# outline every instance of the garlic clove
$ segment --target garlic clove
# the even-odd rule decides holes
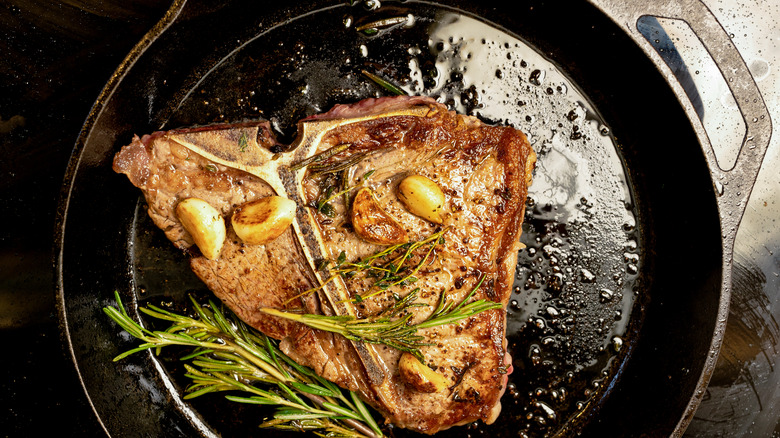
[[[404,382],[418,391],[425,393],[432,393],[440,391],[448,386],[446,378],[419,361],[414,355],[405,352],[401,356],[399,363],[399,370],[400,376]]]
[[[406,177],[402,180],[398,187],[398,197],[404,205],[411,213],[437,224],[442,224],[443,220],[441,212],[445,202],[445,196],[441,189],[435,182],[424,176],[418,175],[414,175]]]
[[[361,238],[371,243],[386,245],[404,243],[408,241],[408,237],[405,229],[380,206],[371,189],[364,187],[359,190],[353,201],[350,215],[352,224],[355,231]]]
[[[209,259],[214,260],[218,258],[225,240],[226,234],[226,230],[224,220],[220,213],[206,201],[198,198],[188,198],[178,203],[176,210],[176,214],[184,227],[192,237],[195,243],[205,257]]]
[[[295,201],[279,196],[269,196],[243,204],[234,211],[231,221],[234,230],[240,239],[246,244],[255,245],[265,244],[272,241],[281,235],[290,225],[294,220],[297,207]]]

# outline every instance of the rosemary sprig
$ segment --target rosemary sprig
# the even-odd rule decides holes
[[[314,155],[299,162],[289,167],[293,171],[299,170],[303,168],[308,166],[313,163],[318,163],[324,161],[345,150],[351,146],[350,144],[339,144],[328,149],[318,154]]]
[[[337,173],[350,168],[364,159],[369,154],[366,152],[355,154],[345,159],[326,164],[310,164],[308,167],[311,177],[327,174]]]
[[[367,71],[364,69],[360,72],[365,76],[390,92],[395,95],[408,95],[408,93],[399,87],[384,79],[377,75]]]
[[[408,18],[404,16],[395,17],[387,18],[375,21],[356,27],[355,30],[359,32],[363,32],[369,35],[372,35],[377,33],[379,29],[386,28],[395,25],[408,22]]]
[[[366,406],[356,395],[315,374],[311,369],[299,365],[279,350],[275,341],[247,326],[231,313],[222,312],[213,302],[202,304],[190,297],[199,316],[193,318],[176,314],[152,305],[138,309],[143,313],[154,318],[171,322],[171,326],[163,331],[153,331],[141,326],[127,314],[118,293],[114,293],[118,307],[104,307],[105,313],[131,335],[142,341],[141,345],[117,356],[113,361],[118,361],[136,352],[153,349],[159,353],[160,348],[174,345],[195,347],[181,359],[191,362],[185,365],[186,376],[192,380],[184,398],[189,399],[213,392],[232,391],[242,392],[247,395],[226,395],[227,399],[236,402],[275,406],[276,410],[272,417],[259,426],[298,431],[314,430],[326,436],[358,438],[378,438],[384,436]]]
[[[418,287],[379,315],[358,319],[352,316],[336,316],[292,313],[270,308],[261,308],[260,312],[305,324],[312,328],[339,334],[350,340],[385,345],[412,354],[424,363],[424,358],[419,348],[432,344],[425,342],[425,338],[418,334],[418,330],[454,323],[487,310],[503,308],[502,304],[484,299],[469,302],[484,280],[484,274],[479,282],[463,300],[457,305],[446,297],[446,292],[441,294],[437,307],[424,321],[412,324],[410,320],[414,315],[409,311],[414,307],[428,306],[417,302]]]

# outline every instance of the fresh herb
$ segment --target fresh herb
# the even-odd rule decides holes
[[[416,274],[427,261],[437,247],[444,243],[444,235],[449,228],[445,228],[419,241],[393,245],[361,260],[353,262],[346,262],[337,266],[330,268],[331,276],[323,281],[321,285],[303,292],[287,300],[285,304],[321,289],[330,282],[340,276],[348,278],[362,272],[368,277],[374,278],[374,282],[365,296],[356,295],[351,299],[357,303],[372,297],[391,287],[399,285],[403,286],[417,281]],[[427,246],[427,249],[423,255],[418,254],[419,261],[413,262],[415,254],[422,248]],[[393,259],[389,257],[398,253]]]
[[[471,292],[457,305],[446,297],[446,292],[441,294],[437,308],[423,321],[412,324],[411,320],[414,314],[408,311],[414,307],[428,306],[428,304],[417,302],[418,287],[385,311],[376,316],[358,319],[352,316],[335,316],[292,313],[270,308],[260,308],[261,312],[301,323],[313,328],[339,334],[350,340],[385,345],[412,354],[422,362],[425,360],[419,348],[432,344],[424,341],[424,337],[418,334],[418,330],[454,323],[487,310],[503,308],[502,304],[483,299],[469,302],[484,280],[484,275]]]
[[[336,265],[336,267],[340,267],[346,260],[346,252],[342,250],[337,258]]]
[[[345,150],[351,146],[350,144],[341,144],[330,148],[318,154],[314,155],[295,164],[290,167],[290,170],[295,171],[302,169],[308,166],[313,163],[318,163],[327,160],[337,154]]]
[[[395,95],[408,95],[408,93],[399,87],[382,78],[377,75],[372,73],[365,70],[361,70],[361,73],[391,93]]]
[[[329,186],[325,191],[320,197],[315,206],[317,211],[329,217],[335,217],[335,209],[330,203],[332,200],[341,195],[347,195],[351,191],[357,187],[357,186],[348,187],[344,190],[341,191],[334,194],[335,186]]]
[[[238,143],[239,151],[241,152],[245,152],[248,146],[248,137],[246,133],[242,131],[242,133],[239,139]]]
[[[449,228],[445,228],[419,241],[393,245],[373,255],[354,263],[349,263],[338,269],[330,270],[336,274],[341,275],[359,272],[365,272],[368,276],[376,279],[366,295],[360,296],[361,299],[368,299],[396,285],[404,286],[417,281],[416,274],[427,261],[437,247],[444,243],[443,235]],[[427,250],[419,261],[415,263],[409,263],[417,250],[428,245]],[[389,256],[399,250],[404,250],[403,254],[393,259],[386,261]]]
[[[308,168],[311,173],[310,176],[324,175],[336,173],[348,169],[363,160],[368,154],[367,152],[355,154],[345,159],[326,164],[311,164]]]
[[[210,172],[214,173],[218,171],[218,169],[216,165],[212,163],[209,163],[204,166],[204,169]]]
[[[349,186],[349,167],[343,169],[339,175],[328,175],[322,182],[323,188],[318,198],[311,206],[321,213],[329,217],[335,217],[336,210],[330,203],[339,196],[343,196],[343,201],[345,210],[349,209],[349,193],[361,185]],[[365,183],[374,172],[373,170],[367,172],[363,175],[361,183]],[[336,193],[337,187],[339,191]]]
[[[336,211],[334,207],[329,203],[325,202],[317,206],[317,211],[330,218],[334,218],[336,215]]]
[[[163,331],[152,331],[141,326],[127,314],[118,293],[115,294],[118,307],[104,307],[105,313],[131,335],[142,341],[141,345],[117,356],[113,361],[118,361],[136,352],[153,349],[159,353],[160,348],[175,345],[195,348],[181,359],[190,363],[184,365],[187,377],[192,380],[184,399],[191,399],[211,392],[236,391],[247,393],[243,396],[227,395],[227,399],[235,402],[275,406],[276,410],[272,417],[259,426],[295,431],[312,430],[325,436],[378,438],[384,436],[367,407],[356,395],[315,374],[311,369],[299,365],[279,350],[275,341],[247,326],[231,313],[222,311],[212,302],[201,304],[191,297],[198,316],[193,318],[176,314],[152,305],[138,309],[143,313],[157,319],[172,322],[171,326]]]
[[[349,188],[349,169],[342,170],[340,175],[341,181],[341,189],[343,196],[343,203],[345,211],[349,211],[350,203],[349,191],[346,190]],[[365,178],[362,180],[364,181],[367,179]]]
[[[394,25],[405,23],[408,21],[407,17],[395,17],[383,19],[372,22],[356,27],[355,30],[359,32],[362,32],[367,35],[373,35],[377,33],[379,29],[390,27]]]

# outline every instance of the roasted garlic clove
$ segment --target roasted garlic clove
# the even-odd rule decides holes
[[[408,237],[405,229],[380,206],[371,189],[365,187],[360,189],[356,195],[352,205],[351,214],[351,221],[355,231],[361,238],[371,243],[386,245],[404,243],[408,241]]]
[[[203,255],[207,258],[213,260],[218,258],[225,240],[226,234],[224,219],[218,211],[204,200],[197,198],[187,198],[179,203],[176,208],[176,213],[183,226],[190,234]]]
[[[429,221],[440,225],[443,221],[440,213],[445,203],[445,196],[441,189],[435,182],[424,176],[418,175],[411,175],[402,180],[398,187],[398,197],[410,212]]]
[[[399,363],[399,370],[400,376],[404,382],[418,391],[426,393],[432,393],[437,392],[447,387],[448,383],[444,376],[438,373],[419,361],[415,356],[409,353],[402,353]]]
[[[290,225],[295,217],[296,203],[289,199],[277,196],[269,196],[242,205],[235,210],[231,219],[231,223],[235,232],[244,243],[252,245],[264,244],[272,241],[281,235]]]

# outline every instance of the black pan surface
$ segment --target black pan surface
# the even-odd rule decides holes
[[[675,96],[650,61],[613,23],[588,4],[562,5],[536,1],[522,2],[516,14],[499,2],[393,2],[348,4],[322,1],[293,6],[234,1],[219,5],[193,1],[174,4],[168,17],[139,45],[109,84],[88,121],[69,168],[60,239],[59,290],[64,323],[81,379],[99,418],[109,435],[190,436],[194,435],[251,436],[270,433],[256,428],[264,413],[255,408],[239,407],[216,396],[183,403],[181,367],[174,355],[138,355],[113,364],[112,357],[136,344],[101,313],[117,289],[133,305],[149,302],[180,308],[189,293],[208,294],[187,267],[186,259],[150,224],[138,192],[110,168],[112,155],[135,134],[192,125],[269,118],[282,139],[293,138],[296,120],[338,104],[387,93],[360,73],[365,69],[402,85],[409,93],[433,95],[457,110],[493,123],[511,124],[527,132],[540,158],[529,202],[515,291],[510,308],[508,335],[516,369],[500,420],[494,426],[474,425],[452,431],[449,435],[542,436],[552,434],[598,436],[661,436],[673,433],[693,394],[709,353],[721,297],[722,262],[721,229],[709,171],[695,136]],[[371,35],[356,30],[360,25],[386,17],[407,17],[406,21]]]

